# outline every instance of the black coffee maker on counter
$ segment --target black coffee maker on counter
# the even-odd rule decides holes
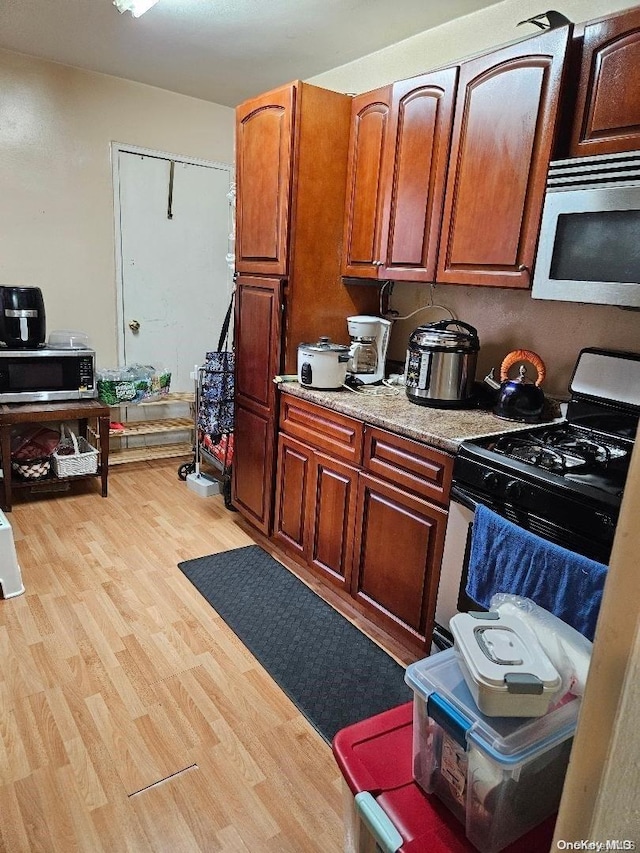
[[[0,286],[0,343],[5,345],[9,349],[34,349],[43,345],[46,337],[46,318],[43,297],[39,287]]]

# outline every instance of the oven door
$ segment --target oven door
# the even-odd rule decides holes
[[[449,511],[440,576],[433,634],[433,643],[438,649],[443,650],[453,645],[453,638],[448,628],[451,617],[460,612],[466,612],[471,609],[482,609],[465,594],[472,537],[474,515],[478,502],[462,489],[454,485],[451,491]]]
[[[484,609],[466,594],[475,510],[480,503],[503,517],[540,537],[584,556],[603,563],[608,563],[611,549],[609,544],[590,539],[566,526],[561,526],[548,519],[494,499],[490,496],[462,486],[454,481],[452,488],[435,615],[433,642],[438,649],[445,649],[453,646],[453,638],[448,628],[451,617],[457,613]]]

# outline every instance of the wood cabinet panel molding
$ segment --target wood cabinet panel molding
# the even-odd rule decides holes
[[[352,578],[352,595],[369,610],[377,611],[387,622],[400,624],[424,642],[431,637],[446,524],[447,511],[367,474],[359,476],[357,514],[361,524],[356,532]]]
[[[401,485],[420,496],[440,503],[444,506],[448,506],[453,468],[453,457],[438,450],[378,428],[367,426],[365,430],[364,451],[364,469],[397,485]]]
[[[387,86],[375,91],[354,97],[352,106],[351,129],[347,178],[346,208],[342,272],[343,276],[354,276],[366,278],[377,278],[380,264],[380,242],[382,207],[382,166],[388,131],[391,95],[391,87]]]
[[[363,424],[344,415],[322,408],[303,400],[284,393],[281,404],[280,427],[290,435],[302,440],[317,449],[329,452],[335,457],[356,465],[361,465],[363,440]]]
[[[295,86],[288,85],[258,97],[239,107],[236,112],[236,176],[238,200],[236,219],[236,270],[241,273],[255,273],[285,275],[288,269],[288,248],[290,189],[292,172]]]
[[[385,279],[419,281],[434,281],[443,209],[445,183],[447,174],[458,68],[454,67],[396,83],[392,91],[391,119],[382,172],[383,191],[379,256],[382,262],[378,277]]]
[[[447,504],[451,480],[452,456],[418,442],[344,416],[316,404],[284,393],[281,405],[275,540],[312,570],[315,576],[341,590],[371,621],[411,648],[429,653],[447,516]],[[321,446],[337,441],[338,450],[344,452],[344,439],[354,435],[354,428],[361,446],[364,439],[364,459],[353,465]]]
[[[312,567],[346,589],[350,588],[353,557],[353,545],[356,522],[357,469],[317,453],[315,459],[313,487],[309,491],[308,517],[313,520],[312,534],[309,551],[309,562]]]
[[[571,27],[562,27],[461,64],[436,281],[444,283],[520,288],[529,288],[537,242],[549,161],[555,136],[563,69]]]
[[[586,156],[624,152],[640,149],[640,8],[636,8],[619,15],[585,25],[580,71],[570,152],[570,156]]]

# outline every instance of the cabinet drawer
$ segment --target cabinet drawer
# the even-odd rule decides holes
[[[280,428],[289,435],[299,439],[315,448],[328,452],[334,457],[357,465],[361,465],[364,426],[361,422],[285,393],[281,396],[280,419]]]
[[[445,506],[448,504],[453,470],[453,457],[443,452],[414,441],[374,427],[366,427],[364,442],[364,468],[369,472],[390,482],[396,486],[407,489],[420,496],[437,502]]]

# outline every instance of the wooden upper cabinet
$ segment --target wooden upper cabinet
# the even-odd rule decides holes
[[[382,205],[382,163],[389,125],[391,97],[391,85],[353,98],[347,181],[345,230],[342,272],[344,276],[367,278],[378,278],[378,269],[380,265],[380,244]]]
[[[602,21],[590,23],[585,26],[579,84],[570,152],[572,156],[588,156],[621,152],[640,149],[640,7]]]
[[[460,71],[437,273],[437,282],[519,288],[528,288],[536,249],[548,166],[555,134],[563,68],[571,27],[561,27],[462,64]]]
[[[388,87],[356,97],[353,102],[343,266],[342,275],[362,278],[425,281],[434,281],[448,159],[457,73],[457,67],[397,82]]]
[[[458,71],[457,66],[393,84],[391,118],[382,171],[383,201],[379,255],[382,262],[378,275],[385,279],[420,281],[434,281],[449,154],[455,92]]]
[[[288,271],[288,244],[293,148],[294,116],[296,88],[293,83],[251,100],[236,109],[236,173],[237,187],[236,250],[236,270],[241,273],[254,273],[286,275]]]

